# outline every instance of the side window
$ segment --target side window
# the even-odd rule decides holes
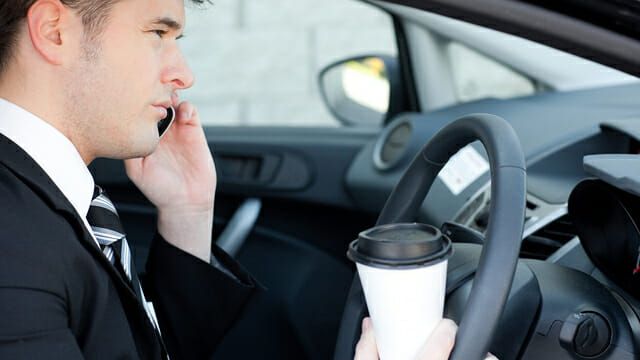
[[[359,55],[381,54],[395,56],[396,50],[392,21],[389,15],[374,7],[355,0],[333,0],[320,2],[311,0],[214,0],[214,4],[202,8],[191,6],[187,8],[187,24],[184,38],[180,40],[180,46],[196,78],[195,85],[182,93],[181,97],[194,103],[198,108],[204,125],[215,126],[341,126],[340,122],[327,110],[318,91],[317,75],[325,66],[339,60]]]
[[[535,84],[530,79],[503,65],[457,42],[450,42],[446,49],[450,62],[456,94],[459,102],[467,102],[487,98],[509,98],[533,94],[536,90]]]

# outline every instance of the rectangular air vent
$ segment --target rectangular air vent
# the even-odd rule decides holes
[[[570,240],[577,236],[577,232],[568,215],[564,215],[550,223],[524,239],[521,248],[520,256],[526,258],[545,259]]]

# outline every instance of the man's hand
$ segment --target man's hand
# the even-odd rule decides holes
[[[128,176],[139,189],[158,208],[158,232],[171,244],[207,262],[210,260],[213,207],[216,184],[216,173],[214,164],[196,109],[192,104],[183,102],[176,109],[176,117],[171,127],[161,140],[155,152],[147,157],[126,160],[125,165]]]
[[[436,327],[418,356],[415,360],[447,360],[454,346],[457,329],[457,325],[451,320],[447,319],[443,319]],[[355,360],[378,360],[379,358],[371,319],[367,317],[362,321],[362,335],[356,347]],[[498,360],[495,356],[489,354],[485,360]]]

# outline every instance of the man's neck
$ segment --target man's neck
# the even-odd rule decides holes
[[[55,96],[45,95],[47,91],[42,91],[34,89],[25,83],[21,85],[13,85],[15,82],[9,81],[5,76],[0,83],[0,97],[18,106],[46,122],[55,128],[71,141],[80,154],[84,162],[88,165],[96,157],[83,150],[81,136],[74,136],[74,132],[64,120],[64,115],[59,109],[64,102],[54,103],[50,101]]]

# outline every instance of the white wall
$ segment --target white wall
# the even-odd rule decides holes
[[[209,125],[263,125],[334,126],[338,125],[321,102],[316,85],[316,77],[319,70],[329,63],[350,56],[375,53],[396,54],[391,19],[379,10],[354,0],[213,0],[214,4],[201,9],[193,5],[187,5],[187,25],[184,38],[180,40],[180,45],[196,77],[194,88],[182,92],[181,97],[198,105],[203,123]]]

